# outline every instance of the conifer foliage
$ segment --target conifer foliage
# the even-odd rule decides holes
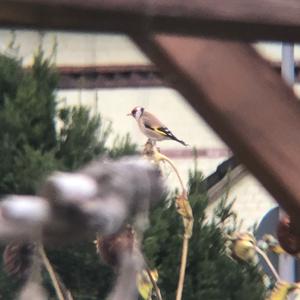
[[[233,300],[237,299],[254,300],[264,300],[265,290],[262,279],[262,274],[259,272],[258,267],[244,263],[239,263],[228,256],[226,249],[226,240],[225,233],[234,229],[226,226],[230,218],[233,219],[230,223],[234,223],[234,215],[231,209],[231,204],[224,200],[215,211],[215,216],[212,221],[206,219],[205,210],[208,204],[207,197],[203,191],[201,184],[202,178],[201,173],[196,170],[190,174],[189,187],[189,200],[193,210],[194,220],[193,236],[190,241],[188,260],[183,295],[183,300],[196,300],[200,299],[219,300]],[[144,251],[149,261],[152,268],[157,268],[159,273],[159,279],[158,284],[164,299],[175,299],[178,276],[181,251],[182,235],[183,227],[179,216],[173,204],[169,207],[166,207],[166,203],[170,203],[174,197],[171,196],[169,200],[158,207],[151,213],[150,222],[151,226],[145,235],[144,246]]]
[[[27,72],[22,69],[20,61],[4,56],[0,56],[0,137],[1,144],[0,151],[0,190],[1,194],[12,193],[33,193],[41,179],[48,172],[58,167],[55,157],[56,138],[54,122],[55,112],[55,97],[54,88],[56,87],[57,77],[54,70],[50,69],[47,61],[43,61],[41,54],[36,57],[34,65],[31,72]]]
[[[56,93],[58,80],[58,75],[54,65],[39,51],[35,57],[31,70],[23,69],[21,60],[0,54],[0,194],[35,194],[42,180],[54,170],[64,170],[69,171],[80,167],[87,162],[99,155],[115,157],[136,152],[136,147],[128,136],[116,138],[114,148],[110,150],[105,144],[111,132],[110,126],[103,123],[100,116],[92,116],[89,110],[84,107],[66,107],[58,109],[58,98]],[[74,297],[81,295],[80,299],[91,299],[106,291],[112,272],[104,266],[100,266],[92,241],[71,247],[66,247],[58,249],[48,249],[50,259],[66,283],[72,290]],[[9,278],[0,270],[0,299],[16,299],[16,289],[11,286],[15,281]]]

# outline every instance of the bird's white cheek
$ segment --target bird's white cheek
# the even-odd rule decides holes
[[[142,112],[141,111],[137,111],[135,115],[136,120],[138,120],[141,116]]]

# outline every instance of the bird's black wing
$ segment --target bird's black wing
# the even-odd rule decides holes
[[[175,136],[174,135],[167,127],[153,127],[148,124],[145,121],[144,125],[146,128],[156,132],[180,143],[184,145],[184,146],[188,146],[184,141],[180,140]]]
[[[174,135],[167,127],[160,127],[158,128],[154,128],[155,131],[166,136],[167,137],[180,143],[184,145],[184,146],[188,146],[187,145],[184,141],[180,140],[175,136]]]
[[[157,127],[159,128],[155,128],[154,130],[159,133],[164,135],[172,139],[177,139],[170,130],[166,127]]]
[[[167,137],[171,138],[171,139],[175,138],[175,137],[170,130],[166,127],[153,127],[149,125],[149,124],[145,122],[144,125],[146,128],[156,132]]]

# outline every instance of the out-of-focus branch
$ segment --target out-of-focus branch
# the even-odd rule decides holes
[[[140,255],[139,251],[135,251],[129,252],[125,251],[122,255],[121,263],[118,277],[115,286],[113,290],[107,300],[132,300],[138,298],[138,292],[136,284],[136,279],[137,273],[141,271],[143,267],[143,260],[142,255]]]
[[[92,236],[96,231],[103,235],[108,235],[117,232],[126,222],[147,214],[149,206],[160,200],[163,190],[159,171],[151,164],[143,159],[136,157],[122,159],[118,161],[94,161],[86,167],[74,173],[66,173],[58,172],[49,177],[42,187],[38,196],[20,196],[14,195],[5,197],[0,204],[0,240],[11,240],[20,239],[25,240],[32,239],[58,243],[75,241]]]
[[[37,247],[34,247],[32,260],[32,264],[30,268],[30,274],[25,284],[22,288],[19,294],[17,299],[20,300],[33,300],[31,299],[40,300],[45,300],[48,298],[46,292],[42,286],[41,281],[42,281],[41,268],[41,262],[39,254],[37,252]]]
[[[280,277],[278,273],[270,260],[265,252],[259,248],[260,247],[255,246],[255,249],[258,254],[260,254],[260,255],[264,260],[270,269],[273,274],[275,278],[278,282],[281,281]]]

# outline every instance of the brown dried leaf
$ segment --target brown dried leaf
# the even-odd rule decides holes
[[[97,253],[99,253],[104,262],[114,267],[118,267],[120,265],[122,256],[125,252],[132,253],[134,245],[134,232],[131,226],[127,225],[127,226],[116,234],[104,237],[97,236],[96,242],[96,247]]]
[[[184,194],[183,194],[176,198],[176,208],[178,213],[182,216],[185,230],[184,236],[185,234],[185,238],[189,238],[192,236],[193,224],[193,214],[192,209],[189,202],[187,198]]]
[[[3,262],[5,271],[8,275],[17,277],[19,279],[26,279],[29,274],[32,263],[32,259],[34,254],[35,244],[33,243],[11,242],[13,243],[8,244],[5,249],[3,255]]]

